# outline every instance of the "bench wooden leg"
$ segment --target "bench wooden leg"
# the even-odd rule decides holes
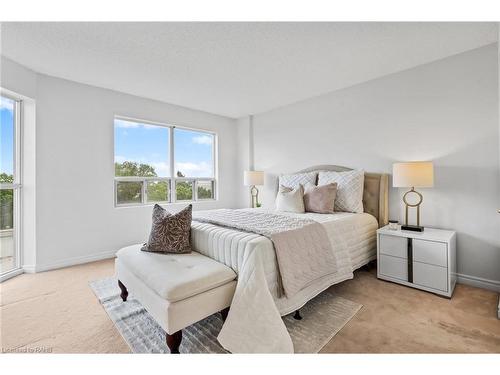
[[[225,322],[227,318],[229,311],[230,308],[228,307],[224,309],[220,311],[220,312],[223,322]]]
[[[296,310],[294,316],[292,317],[296,320],[302,320],[302,316],[300,315],[300,311],[298,310]]]
[[[119,279],[118,282],[118,286],[120,287],[121,291],[120,297],[122,298],[123,302],[125,302],[127,300],[128,294],[127,288],[125,286]]]
[[[171,335],[167,333],[166,336],[166,342],[171,354],[180,354],[179,349],[182,339],[182,330],[179,330]]]

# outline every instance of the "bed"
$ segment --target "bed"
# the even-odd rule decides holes
[[[280,297],[278,282],[279,276],[276,257],[272,242],[267,238],[256,234],[244,232],[211,224],[193,221],[192,228],[192,245],[195,250],[230,267],[238,274],[240,273],[247,250],[259,251],[264,259],[264,268],[267,284],[281,315],[285,315],[302,307],[305,303],[330,286],[353,277],[353,271],[368,263],[376,257],[376,237],[375,232],[378,227],[376,219],[368,213],[356,214],[350,213],[320,214],[308,213],[304,214],[280,213],[289,216],[303,216],[324,223],[331,223],[330,230],[334,230],[339,241],[347,242],[347,251],[339,251],[338,256],[340,265],[337,273],[331,277],[323,278],[297,293],[292,298]],[[257,209],[261,211],[268,212],[273,210]]]
[[[373,173],[365,173],[363,197],[364,212],[359,214],[340,212],[332,214],[319,214],[311,213],[297,214],[280,212],[280,215],[311,219],[322,224],[326,230],[333,244],[337,262],[337,272],[317,279],[292,296],[284,296],[280,293],[279,280],[279,269],[272,241],[264,236],[196,220],[196,214],[193,219],[191,235],[193,249],[232,268],[239,276],[238,286],[228,318],[218,338],[225,348],[233,352],[250,352],[255,349],[261,352],[288,352],[291,341],[286,340],[287,333],[280,319],[275,318],[293,312],[330,286],[354,277],[352,272],[376,258],[376,229],[387,224],[388,216],[388,175]],[[332,165],[321,165],[302,170],[295,173],[317,171],[346,171],[350,168]],[[252,330],[247,329],[256,318],[263,323]],[[245,209],[254,212],[269,212],[273,210],[261,208],[259,209]],[[242,344],[241,335],[246,335],[248,342]],[[269,344],[270,339],[274,344]]]

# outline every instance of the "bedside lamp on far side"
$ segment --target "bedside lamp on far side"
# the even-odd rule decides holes
[[[264,171],[244,171],[244,186],[251,186],[250,192],[251,196],[251,200],[252,208],[259,207],[258,196],[259,191],[256,186],[264,185]]]
[[[408,230],[421,232],[425,229],[420,224],[420,205],[423,200],[422,194],[416,191],[414,187],[432,187],[434,183],[434,179],[433,162],[405,162],[403,163],[397,163],[393,164],[393,187],[407,187],[412,188],[404,194],[403,201],[405,204],[405,224],[400,228],[403,230]],[[417,221],[416,225],[409,225],[408,220],[408,215],[409,207],[417,207]],[[417,195],[418,199],[415,203],[409,203],[408,198],[411,193]]]

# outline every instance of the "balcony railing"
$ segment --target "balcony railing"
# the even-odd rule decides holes
[[[168,203],[197,201],[216,200],[216,182],[215,178],[197,178],[180,177],[174,178],[164,177],[115,177],[115,206],[121,206],[140,205],[156,203]],[[154,184],[166,184],[165,189],[165,196],[159,197],[158,190],[155,189]]]

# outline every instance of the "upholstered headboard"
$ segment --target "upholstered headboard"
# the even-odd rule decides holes
[[[372,173],[365,172],[363,200],[364,211],[374,216],[378,221],[380,227],[387,225],[388,221],[388,174]],[[333,165],[321,165],[307,168],[296,173],[310,172],[315,171],[339,171],[337,172],[352,170],[351,168]]]

